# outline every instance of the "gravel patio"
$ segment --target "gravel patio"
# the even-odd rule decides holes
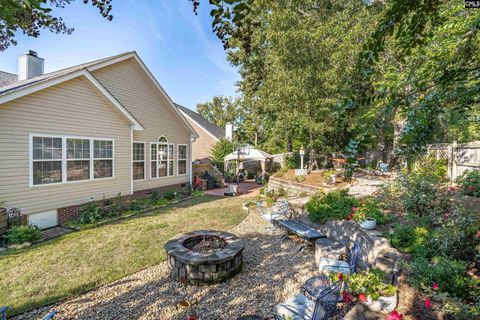
[[[167,264],[163,263],[136,273],[122,279],[79,296],[51,306],[38,309],[15,317],[15,319],[37,319],[53,308],[58,311],[58,319],[184,319],[187,315],[195,313],[203,319],[235,319],[242,315],[256,314],[265,317],[273,317],[272,311],[275,304],[284,300],[300,289],[305,281],[315,269],[313,250],[303,250],[303,243],[282,239],[280,235],[266,230],[267,223],[263,221],[257,213],[251,211],[244,221],[230,231],[246,240],[246,247],[244,253],[244,268],[240,274],[222,284],[201,287],[185,286],[168,278]]]

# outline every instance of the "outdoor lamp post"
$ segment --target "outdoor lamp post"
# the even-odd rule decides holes
[[[301,168],[300,168],[302,171],[303,173],[304,165],[304,159],[305,151],[303,145],[302,145],[300,149],[299,153],[301,157]]]
[[[391,246],[393,243],[393,238],[395,227],[393,224],[389,226],[390,243]]]

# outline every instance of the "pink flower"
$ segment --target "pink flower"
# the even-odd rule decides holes
[[[456,191],[458,188],[459,187],[453,186],[452,186],[447,189],[450,191]]]
[[[473,186],[468,186],[467,190],[470,191],[474,191],[476,189],[475,186],[471,185]]]
[[[354,207],[353,206],[352,211],[358,211],[359,209],[359,207]]]
[[[476,237],[479,241],[480,239],[480,230],[478,230],[476,234]]]
[[[438,283],[433,283],[432,288],[432,289],[436,290],[440,288],[439,287]]]
[[[425,306],[425,308],[430,309],[431,307],[431,299],[427,297],[425,300],[424,304]]]
[[[403,319],[403,315],[399,313],[399,312],[395,310],[396,311],[391,312],[387,317],[386,320],[401,320]]]

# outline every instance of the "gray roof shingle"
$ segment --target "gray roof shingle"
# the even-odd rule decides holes
[[[0,88],[4,86],[10,85],[18,80],[18,76],[15,74],[10,73],[2,71],[0,71]]]
[[[201,115],[198,113],[185,107],[178,104],[176,104],[177,108],[187,115],[187,116],[191,118],[199,125],[204,129],[214,136],[218,139],[224,138],[225,136],[225,130],[210,122]]]

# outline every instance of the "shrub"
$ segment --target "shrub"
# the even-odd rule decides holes
[[[265,200],[266,200],[266,207],[270,208],[273,207],[274,203],[275,203],[275,199],[271,198],[273,197],[267,196]]]
[[[265,187],[261,187],[259,190],[259,194],[262,195],[266,194],[265,193]]]
[[[285,189],[282,187],[280,187],[277,191],[277,196],[280,197],[285,197],[287,193]]]
[[[130,211],[137,211],[143,209],[143,207],[140,201],[138,200],[132,200],[129,205],[128,208]]]
[[[10,244],[21,244],[27,242],[33,243],[41,238],[41,231],[39,227],[34,225],[22,225],[20,226],[16,226],[8,230],[5,235],[6,240]]]
[[[168,190],[164,192],[163,197],[164,198],[167,200],[173,200],[176,196],[176,192],[173,190]]]
[[[439,182],[446,179],[447,167],[447,159],[441,159],[437,160],[435,156],[431,155],[426,155],[416,160],[416,165],[413,171],[417,175],[425,177],[429,177]]]
[[[150,199],[154,202],[155,202],[161,198],[160,192],[157,190],[155,190],[151,192]]]
[[[433,249],[428,246],[429,236],[430,238],[429,232],[430,233],[429,229],[423,226],[405,225],[400,225],[396,224],[393,239],[393,245],[400,250],[404,252],[411,253],[415,256],[430,257],[433,253]]]
[[[417,287],[426,290],[431,287],[433,283],[437,283],[440,291],[449,293],[452,297],[458,297],[464,299],[471,299],[480,293],[479,287],[480,282],[472,278],[467,272],[468,263],[463,261],[455,260],[444,257],[435,257],[430,261],[425,258],[416,258],[411,264],[410,275],[408,278],[408,282]]]
[[[381,185],[378,192],[377,199],[379,204],[383,209],[391,211],[392,214],[397,214],[405,210],[404,209],[401,200],[401,196],[404,192],[404,188],[398,179],[394,179],[387,182]]]
[[[101,213],[100,207],[93,203],[92,203],[85,205],[80,208],[80,222],[86,224],[93,224],[98,222],[102,217],[100,211]]]
[[[477,235],[477,234],[480,229],[480,223],[479,218],[469,212],[459,208],[458,208],[448,216],[430,237],[430,246],[434,248],[441,255],[455,259],[479,263],[480,261],[474,258],[480,246],[480,240]]]
[[[320,193],[313,196],[306,204],[306,209],[308,210],[310,219],[315,222],[322,223],[322,224],[329,220],[341,220],[346,218],[349,214],[354,206],[358,206],[359,204],[355,198],[348,196],[348,189],[342,189],[333,191],[326,194]]]
[[[465,195],[476,197],[480,197],[480,170],[476,169],[477,170],[468,170],[461,175],[457,180],[460,192]]]
[[[447,199],[441,191],[441,186],[436,178],[417,174],[409,174],[411,175],[401,177],[400,181],[403,186],[403,191],[400,196],[402,204],[406,211],[421,216],[435,216],[439,213],[445,211],[447,203]]]
[[[294,152],[292,155],[292,156],[287,157],[286,162],[286,169],[295,169],[300,167],[301,163],[301,158],[299,152]]]
[[[306,180],[304,176],[296,176],[295,179],[296,182],[299,183],[304,182]]]
[[[332,175],[338,175],[337,171],[334,169],[329,169],[331,170],[327,170],[323,171],[323,174],[322,174],[324,182],[328,182],[329,177]]]

